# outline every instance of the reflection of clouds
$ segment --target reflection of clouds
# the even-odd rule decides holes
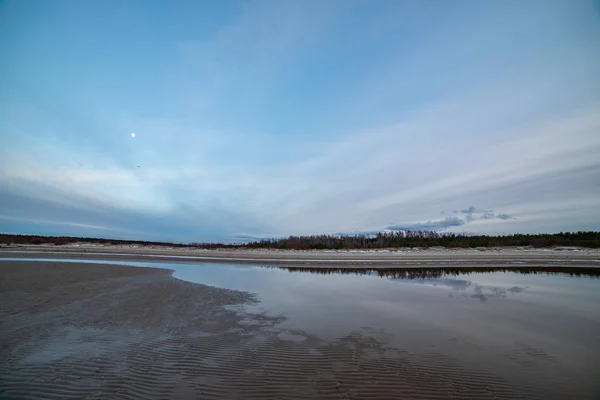
[[[425,281],[425,283],[431,283],[435,286],[441,285],[442,286],[448,286],[455,290],[465,290],[470,287],[472,283],[471,281],[457,279],[445,278],[440,279],[436,279],[429,281]]]
[[[486,302],[487,301],[487,297],[485,295],[481,294],[474,294],[469,297],[478,299],[482,302]]]
[[[452,291],[449,296],[456,299],[461,298],[470,298],[477,299],[482,302],[486,302],[489,298],[505,298],[509,293],[513,294],[525,292],[525,288],[520,286],[504,287],[484,285],[465,280],[446,278],[442,279],[435,279],[427,281],[422,281],[422,283],[431,284],[434,286],[449,287]]]

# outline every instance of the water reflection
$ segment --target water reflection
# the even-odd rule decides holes
[[[514,295],[526,292],[526,287],[513,285],[499,286],[482,285],[468,280],[447,278],[441,278],[439,279],[423,280],[422,282],[426,284],[430,284],[434,286],[445,286],[451,288],[452,292],[449,296],[454,299],[465,298],[469,298],[476,299],[482,302],[486,302],[489,298],[505,298],[510,295]]]

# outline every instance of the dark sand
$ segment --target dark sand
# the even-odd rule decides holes
[[[284,332],[277,327],[278,319],[258,314],[242,314],[224,306],[255,301],[250,294],[189,283],[172,278],[168,270],[72,263],[11,261],[0,263],[0,398],[89,399],[121,398],[126,399],[215,398],[224,399],[251,398],[255,399],[314,398],[441,399],[445,398],[500,399],[552,398],[546,393],[540,393],[521,380],[508,381],[499,374],[471,368],[434,352],[418,355],[390,347],[375,337],[357,331],[330,343],[300,332]],[[554,398],[562,398],[566,392],[560,392]],[[575,392],[572,398],[583,398]]]

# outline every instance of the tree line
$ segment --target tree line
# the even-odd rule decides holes
[[[232,244],[199,242],[195,243],[173,243],[165,242],[58,236],[0,234],[0,244],[7,245],[38,245],[42,244],[63,245],[83,242],[104,245],[167,246],[177,248],[215,249],[223,248],[272,249],[314,250],[386,249],[399,248],[425,248],[434,247],[461,248],[527,246],[538,248],[544,248],[560,246],[573,246],[591,248],[600,248],[600,232],[591,231],[565,232],[550,234],[517,234],[502,236],[472,235],[426,231],[399,231],[397,232],[382,232],[375,235],[328,235],[290,236],[286,238],[272,239],[267,239],[245,243]]]
[[[540,248],[562,246],[574,246],[592,248],[600,248],[600,232],[587,231],[573,232],[564,232],[552,234],[516,234],[504,236],[472,235],[426,231],[406,231],[404,232],[383,232],[372,236],[364,235],[335,236],[329,235],[297,236],[291,236],[287,238],[256,241],[248,243],[245,247],[254,248],[293,249],[300,250],[323,249],[333,250],[350,249],[379,249],[417,247],[424,248],[435,247],[460,248],[523,246],[529,246]]]

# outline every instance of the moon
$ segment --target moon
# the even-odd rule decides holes
[[[132,138],[135,138],[136,134],[132,132],[131,134],[130,134]]]

